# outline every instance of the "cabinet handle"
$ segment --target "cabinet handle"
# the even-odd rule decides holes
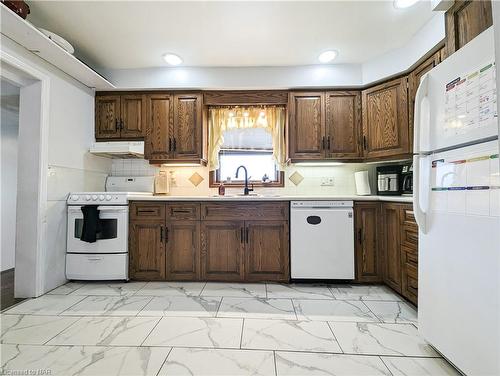
[[[322,149],[324,150],[325,148],[325,138],[323,135],[322,139],[321,144]]]
[[[168,243],[169,239],[169,227],[167,227],[169,226],[165,227],[165,243]]]
[[[244,241],[244,230],[243,226],[240,230],[240,242],[243,243]]]
[[[363,144],[364,150],[367,150],[367,141],[366,136],[363,136]]]
[[[330,152],[331,146],[331,139],[330,134],[327,139],[327,148]]]
[[[169,152],[173,151],[172,150],[172,138],[169,138]]]
[[[245,241],[248,245],[249,239],[249,231],[247,226],[245,229]]]
[[[120,119],[120,130],[123,130],[124,128],[124,123],[123,119]]]
[[[359,244],[362,244],[362,231],[360,228],[358,231],[358,240]]]
[[[115,120],[115,131],[118,131],[119,129],[119,120],[117,117]]]
[[[162,225],[160,228],[160,242],[163,243],[164,241],[164,228]]]
[[[173,138],[173,150],[176,151],[176,138]]]

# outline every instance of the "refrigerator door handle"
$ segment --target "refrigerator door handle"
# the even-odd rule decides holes
[[[422,151],[422,141],[421,137],[422,133],[422,105],[424,101],[427,97],[428,91],[428,85],[429,75],[425,74],[421,80],[415,96],[414,121],[413,127],[414,129],[414,152],[418,153]]]
[[[413,177],[415,183],[413,187],[413,193],[414,199],[413,204],[414,216],[420,231],[421,231],[425,234],[427,233],[426,224],[426,212],[422,209],[421,204],[422,198],[420,188],[421,183],[420,158],[419,156],[415,155],[413,159]]]

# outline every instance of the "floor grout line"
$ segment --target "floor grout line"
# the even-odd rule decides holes
[[[170,350],[169,350],[167,355],[162,363],[159,368],[157,374],[156,372],[156,376],[158,376],[160,373],[163,367],[166,363],[168,359],[174,348],[175,347],[171,347]]]
[[[240,344],[239,348],[242,349],[242,344],[243,334],[245,322],[245,318],[243,318],[241,334],[240,339]]]
[[[155,325],[153,327],[145,337],[141,343],[140,343],[139,347],[144,347],[142,346],[147,339],[156,328],[159,324],[163,318],[162,316],[161,318],[159,318]]]
[[[278,376],[277,367],[276,356],[276,352],[274,349],[273,352],[274,364],[275,376]]]

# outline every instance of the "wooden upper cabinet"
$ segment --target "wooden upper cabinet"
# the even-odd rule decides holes
[[[384,238],[382,243],[384,251],[384,282],[400,294],[401,292],[401,247],[401,239],[400,204],[385,203],[382,205],[383,231]]]
[[[482,32],[487,29],[493,24],[492,9],[492,5],[490,0],[456,0],[454,5],[445,13],[446,33],[446,43],[447,55],[449,56],[462,47]]]
[[[174,115],[173,138],[173,150],[175,160],[193,160],[202,158],[202,94],[181,94],[174,96]]]
[[[161,280],[165,279],[165,244],[164,237],[165,231],[163,222],[141,221],[132,221],[130,224],[130,237],[129,252],[130,262],[129,269],[130,279],[145,280]]]
[[[240,281],[244,279],[244,262],[243,258],[244,246],[244,221],[202,221],[201,228],[201,277],[203,280],[222,281]]]
[[[355,245],[356,267],[356,281],[361,282],[382,282],[382,264],[379,244],[380,238],[379,234],[380,228],[379,222],[380,216],[380,204],[375,202],[368,202],[364,203],[355,203]]]
[[[123,139],[130,140],[143,138],[145,131],[146,103],[144,95],[97,95],[95,101],[95,135],[96,139]]]
[[[361,96],[359,91],[335,91],[326,93],[326,124],[325,128],[326,146],[326,157],[334,159],[352,159],[360,156],[359,135],[361,128]]]
[[[147,127],[145,141],[145,159],[152,160],[165,160],[170,159],[173,143],[172,139],[173,113],[173,99],[171,95],[167,94],[153,94],[147,96]]]
[[[165,236],[166,240],[166,276],[167,280],[197,280],[199,276],[200,236],[199,238],[200,229],[200,225],[199,221],[183,221],[175,220],[167,223]]]
[[[121,138],[127,139],[136,138],[143,138],[145,134],[146,122],[146,95],[121,95],[121,120],[120,124],[121,132]]]
[[[289,157],[292,159],[314,160],[325,158],[324,144],[325,122],[325,107],[324,105],[325,97],[324,93],[314,92],[291,92],[289,99]]]
[[[95,103],[95,135],[96,139],[115,139],[120,138],[120,129],[121,103],[120,96],[114,95],[110,95],[108,96],[96,96]]]
[[[416,93],[423,75],[432,69],[440,63],[442,51],[440,50],[434,54],[418,66],[409,74],[408,79],[408,101],[409,109],[408,107],[409,135],[409,148],[411,152],[413,149],[413,145],[414,119],[415,101]]]
[[[409,153],[409,133],[407,94],[407,78],[403,77],[376,86],[365,90],[362,93],[363,123],[363,153],[365,158],[372,158],[398,156]]]
[[[245,281],[288,281],[289,270],[288,222],[284,221],[247,221],[245,224]]]

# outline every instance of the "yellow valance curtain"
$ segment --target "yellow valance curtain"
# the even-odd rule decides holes
[[[233,129],[258,128],[262,128],[271,133],[273,148],[273,156],[281,170],[285,163],[285,107],[271,107],[217,107],[209,108],[209,142],[208,149],[210,170],[215,170],[219,168],[219,152],[224,140],[224,132]]]

